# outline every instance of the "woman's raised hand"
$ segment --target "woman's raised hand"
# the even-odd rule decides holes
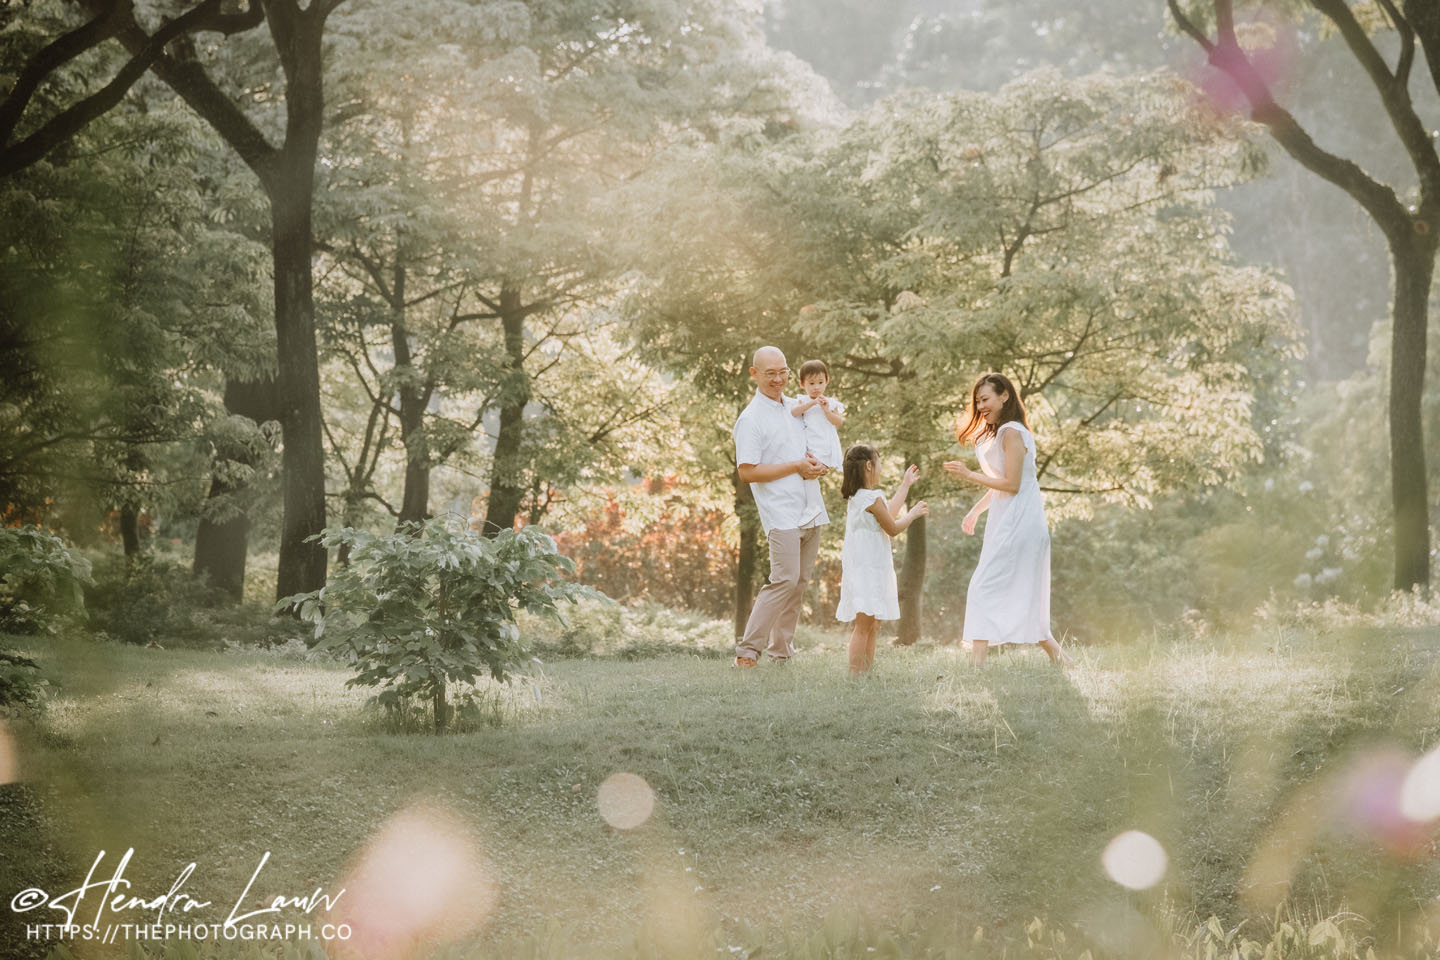
[[[903,481],[907,487],[912,485],[918,481],[920,473],[917,465],[912,464],[908,466],[904,474]]]
[[[963,461],[948,461],[943,464],[944,469],[948,472],[966,479],[970,477],[973,472]]]

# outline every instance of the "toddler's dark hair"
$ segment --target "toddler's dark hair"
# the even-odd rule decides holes
[[[842,496],[847,499],[851,497],[859,490],[865,488],[865,464],[878,460],[878,453],[873,447],[863,444],[855,444],[848,448],[845,454],[843,463]]]
[[[831,379],[829,374],[828,367],[823,360],[816,359],[805,361],[800,367],[798,373],[798,380],[803,383],[806,378],[817,374],[823,374],[826,378],[827,382]]]

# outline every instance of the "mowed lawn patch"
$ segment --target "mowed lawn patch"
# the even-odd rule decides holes
[[[873,673],[857,681],[847,677],[842,638],[827,634],[787,667],[738,672],[712,655],[559,660],[490,695],[498,725],[441,737],[382,733],[339,664],[266,654],[155,650],[63,638],[52,643],[13,638],[40,660],[59,690],[42,719],[12,723],[21,781],[4,788],[11,822],[1,874],[8,895],[33,884],[58,892],[78,885],[99,850],[108,851],[102,879],[129,847],[132,893],[161,895],[193,860],[186,893],[214,904],[194,917],[222,922],[268,851],[243,909],[340,885],[347,866],[392,817],[411,809],[443,810],[482,854],[499,893],[483,927],[462,949],[501,955],[559,938],[570,952],[622,955],[639,931],[682,925],[698,945],[760,943],[822,930],[838,916],[885,927],[919,926],[937,937],[1023,942],[1031,918],[1095,933],[1121,915],[1241,918],[1270,912],[1281,896],[1320,915],[1348,910],[1380,925],[1433,904],[1440,887],[1434,831],[1401,833],[1379,811],[1397,769],[1440,740],[1440,629],[1306,633],[1287,631],[1201,645],[1153,642],[1080,652],[1080,668],[1060,673],[1034,651],[1008,651],[977,672],[957,647],[881,648]],[[1137,893],[1117,885],[1100,863],[1106,844],[1127,829],[1155,836],[1169,859],[1160,885]],[[607,825],[596,799],[602,783],[617,772],[639,776],[654,794],[653,812],[628,831]]]

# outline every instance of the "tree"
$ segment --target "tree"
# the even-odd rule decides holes
[[[1311,0],[1308,4],[1337,31],[1374,88],[1395,135],[1409,159],[1416,177],[1412,202],[1352,161],[1323,148],[1290,112],[1280,105],[1241,41],[1231,0],[1216,0],[1206,5],[1213,17],[1214,40],[1176,0],[1166,0],[1175,24],[1205,51],[1210,65],[1232,81],[1247,101],[1251,118],[1263,125],[1278,144],[1302,166],[1345,191],[1365,210],[1386,238],[1393,274],[1388,418],[1394,533],[1394,587],[1401,590],[1430,586],[1429,508],[1422,413],[1429,303],[1440,231],[1440,152],[1413,103],[1410,86],[1418,40],[1430,69],[1432,82],[1440,92],[1440,10],[1420,0],[1378,0],[1384,23],[1398,33],[1401,45],[1392,67],[1380,50],[1360,16],[1345,0]]]
[[[257,61],[265,69],[279,68],[282,80],[274,99],[284,99],[283,135],[277,147],[266,133],[272,117],[260,120],[248,114],[241,105],[255,98],[226,91],[213,70],[225,53],[223,45],[200,47],[189,34],[176,37],[149,67],[222,137],[256,176],[269,201],[276,340],[275,392],[284,441],[282,456],[284,510],[279,551],[277,597],[317,588],[325,579],[326,551],[310,538],[325,526],[324,465],[311,265],[313,253],[312,206],[318,145],[323,121],[322,44],[327,18],[342,0],[316,0],[302,8],[297,0],[264,0],[225,21],[222,34],[245,33],[265,24],[271,43]],[[114,35],[133,56],[142,56],[156,40],[132,10],[116,12],[121,21]],[[261,84],[271,87],[269,76]]]
[[[634,305],[638,337],[678,369],[693,367],[726,404],[743,376],[742,343],[775,342],[792,357],[823,357],[849,410],[844,440],[873,442],[899,465],[917,461],[930,476],[954,453],[949,427],[978,371],[1000,368],[1010,374],[1030,403],[1042,448],[1038,469],[1055,511],[1076,510],[1095,498],[1141,504],[1176,485],[1219,483],[1261,452],[1250,414],[1254,373],[1293,350],[1289,292],[1266,272],[1234,263],[1225,242],[1226,218],[1209,203],[1209,191],[1252,175],[1261,158],[1230,123],[1198,121],[1186,111],[1183,85],[1161,75],[1131,79],[1096,76],[1073,82],[1043,71],[1011,84],[998,94],[912,95],[882,103],[838,132],[793,138],[771,149],[715,154],[698,177],[693,156],[679,166],[696,188],[678,192],[657,243],[672,250]],[[924,556],[923,527],[907,533],[903,639],[918,637]]]
[[[138,520],[142,510],[191,510],[207,459],[194,440],[195,425],[212,423],[216,415],[213,388],[218,369],[263,363],[274,353],[258,320],[268,306],[256,288],[264,273],[260,250],[212,221],[218,201],[204,179],[215,144],[197,121],[164,97],[151,100],[154,88],[134,90],[127,103],[87,126],[73,141],[78,157],[35,165],[0,182],[0,208],[15,227],[0,260],[0,325],[7,333],[5,400],[0,437],[0,496],[17,507],[58,500],[77,532],[93,528],[92,510],[117,512],[127,557],[139,552]]]
[[[478,17],[473,3],[427,1],[403,4],[354,4],[336,19],[336,38],[356,55],[332,79],[342,116],[327,138],[327,201],[323,206],[327,348],[364,394],[373,412],[328,424],[337,457],[342,447],[350,503],[379,499],[404,523],[424,515],[431,469],[463,457],[475,430],[489,434],[485,528],[491,533],[544,515],[554,492],[585,476],[658,415],[665,391],[622,355],[606,303],[631,265],[611,247],[616,219],[635,213],[610,200],[665,142],[747,115],[762,117],[780,81],[747,20],[729,3],[535,3],[511,19]],[[398,507],[373,487],[384,444],[398,434],[406,448],[404,489]],[[401,75],[367,68],[376,59],[408,65]]]

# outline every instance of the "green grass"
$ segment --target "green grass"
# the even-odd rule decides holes
[[[267,849],[272,855],[250,898],[338,890],[343,872],[389,818],[413,805],[440,812],[482,856],[500,894],[479,933],[451,949],[464,956],[750,955],[811,956],[969,954],[1069,956],[1147,953],[1147,937],[1206,956],[1196,924],[1212,914],[1273,938],[1281,915],[1318,919],[1349,912],[1348,941],[1389,956],[1402,950],[1396,938],[1440,904],[1435,830],[1399,856],[1345,812],[1344,789],[1387,749],[1417,754],[1440,742],[1440,628],[1309,631],[1277,629],[1264,635],[1194,644],[1155,640],[1079,653],[1080,669],[1061,674],[1034,651],[1003,652],[977,672],[957,647],[882,648],[871,676],[850,680],[840,636],[814,632],[794,664],[737,674],[711,649],[657,655],[639,639],[613,655],[547,662],[532,678],[491,693],[499,726],[443,737],[384,734],[362,708],[364,693],[344,689],[344,666],[268,654],[146,649],[74,639],[11,638],[38,658],[60,691],[39,719],[11,721],[22,781],[0,789],[0,889],[75,887],[98,850],[137,851],[126,873],[137,893],[162,894],[187,862],[198,863],[186,891],[217,903],[202,918],[219,923]],[[1129,893],[1105,876],[1099,857],[1112,836],[1136,828],[1157,837],[1171,859],[1161,886]],[[653,815],[629,832],[608,827],[596,807],[599,784],[618,771],[642,776],[656,795]],[[1288,868],[1289,889],[1248,887],[1247,869],[1263,854]],[[24,950],[12,919],[0,955]]]

